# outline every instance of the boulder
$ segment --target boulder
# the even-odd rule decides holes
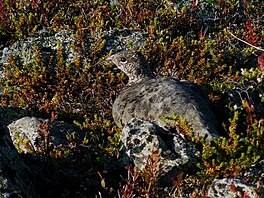
[[[258,186],[251,183],[246,182],[240,179],[226,178],[222,178],[224,179],[215,179],[210,187],[208,191],[208,197],[213,198],[223,197],[228,198],[240,197],[249,198],[258,197],[262,197],[264,190],[263,186],[257,187]]]
[[[161,185],[169,186],[172,178],[176,177],[177,173],[183,170],[186,171],[191,167],[195,167],[195,166],[199,159],[200,154],[191,142],[189,142],[176,133],[169,132],[158,126],[146,120],[142,119],[138,119],[134,118],[123,128],[122,133],[120,138],[124,145],[126,152],[128,156],[133,162],[138,169],[142,171],[152,164],[157,163],[157,166],[160,167],[159,175],[161,176],[160,181]]]
[[[58,121],[50,122],[50,120],[33,117],[24,117],[13,122],[7,126],[9,130],[11,138],[14,144],[19,151],[24,153],[41,152],[45,151],[46,147],[52,145],[55,149],[62,146],[67,147],[73,146],[75,141],[80,143],[83,139],[84,135],[80,129],[74,125],[68,124],[62,121]],[[68,141],[73,138],[72,142]]]

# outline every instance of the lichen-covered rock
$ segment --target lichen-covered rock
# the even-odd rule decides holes
[[[264,190],[263,186],[260,186],[257,190],[257,186],[253,184],[245,182],[239,179],[225,178],[223,179],[215,179],[210,187],[208,191],[208,197],[213,198],[220,198],[224,197],[226,198],[243,197],[253,198],[258,197],[259,194],[261,198],[264,194]]]
[[[153,73],[151,72],[150,67],[141,54],[131,50],[125,50],[113,55],[107,59],[111,61],[129,77],[129,81],[125,88],[120,92],[113,105],[113,117],[117,125],[122,129],[132,118],[146,119],[162,127],[171,126],[178,127],[172,122],[169,124],[161,118],[171,117],[175,114],[184,118],[189,123],[194,131],[195,138],[207,137],[207,141],[211,141],[215,137],[219,137],[218,130],[217,121],[211,109],[206,96],[199,92],[199,88],[195,90],[191,84],[184,81],[178,81],[172,78],[166,77],[155,77]]]
[[[76,141],[81,141],[84,136],[81,132],[81,130],[75,126],[68,124],[64,122],[54,121],[52,124],[48,119],[44,119],[33,117],[24,117],[15,121],[8,125],[8,127],[13,143],[20,152],[29,153],[46,150],[45,149],[47,145],[51,145],[55,147],[64,146],[70,146],[70,143],[66,137],[70,138],[72,136],[76,137]]]
[[[133,48],[138,48],[142,46],[147,40],[149,37],[150,36],[146,33],[138,31],[135,31],[127,29],[116,29],[109,31],[100,33],[97,37],[104,39],[106,42],[104,51],[104,55],[105,55],[111,51],[116,52],[129,49],[133,46]]]
[[[140,170],[144,170],[146,166],[150,165],[151,160],[157,162],[160,169],[160,174],[163,175],[162,181],[166,178],[166,183],[171,180],[169,179],[176,176],[172,173],[181,170],[188,170],[188,167],[194,166],[197,162],[199,157],[199,153],[196,149],[193,144],[183,139],[180,135],[166,131],[158,126],[146,120],[140,119],[133,119],[123,128],[121,136],[121,140],[124,144],[127,155],[131,158],[134,163]]]
[[[31,37],[24,40],[15,42],[13,45],[6,47],[2,50],[2,53],[0,61],[0,65],[3,64],[3,65],[8,64],[8,60],[10,56],[13,56],[18,63],[22,65],[28,63],[32,62],[36,56],[36,52],[35,47],[38,47],[38,49],[41,53],[43,63],[48,63],[50,57],[55,55],[60,46],[62,49],[64,57],[65,55],[65,60],[69,63],[73,63],[75,56],[81,56],[75,51],[74,51],[73,47],[76,42],[74,40],[72,35],[73,33],[67,30],[63,30],[56,33],[51,32],[46,30],[41,30]]]
[[[58,32],[54,32],[48,31],[44,29],[36,33],[32,36],[20,41],[16,42],[10,46],[7,46],[0,51],[0,65],[5,65],[9,63],[9,59],[11,56],[16,60],[17,64],[21,65],[31,63],[33,62],[36,56],[36,46],[41,54],[41,58],[44,64],[49,62],[51,57],[56,61],[56,54],[58,53],[58,49],[61,48],[64,59],[68,64],[73,63],[76,58],[83,60],[84,63],[87,63],[88,61],[83,52],[90,52],[93,45],[100,39],[106,41],[104,45],[105,45],[103,52],[101,54],[102,56],[108,54],[112,50],[115,52],[120,50],[127,49],[132,46],[137,47],[142,46],[147,39],[148,35],[138,31],[134,31],[127,29],[115,29],[110,31],[102,32],[100,34],[84,36],[85,49],[81,53],[75,50],[74,46],[79,46],[80,44],[74,37],[74,33],[70,31],[66,30],[62,30]]]

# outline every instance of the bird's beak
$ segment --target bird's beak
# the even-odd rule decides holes
[[[109,63],[110,62],[114,64],[115,65],[116,65],[115,62],[115,55],[116,54],[112,55],[105,59],[105,61]],[[114,67],[113,70],[118,70],[118,68]]]
[[[115,56],[116,55],[112,55],[110,56],[104,60],[108,61],[113,61]]]
[[[112,57],[113,56],[110,56],[104,60],[108,61],[111,61]]]

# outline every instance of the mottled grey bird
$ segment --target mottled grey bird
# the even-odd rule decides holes
[[[162,127],[166,128],[167,123],[162,119],[159,118],[176,115],[181,116],[191,125],[195,137],[203,137],[207,136],[207,140],[211,141],[213,137],[219,137],[217,130],[217,122],[215,117],[209,106],[207,98],[197,89],[197,86],[187,81],[179,81],[170,77],[156,77],[151,70],[148,63],[142,55],[135,51],[129,50],[125,50],[111,56],[106,59],[111,61],[129,77],[129,82],[119,94],[113,105],[112,112],[114,120],[118,127],[122,129],[132,118],[142,118],[150,121]]]

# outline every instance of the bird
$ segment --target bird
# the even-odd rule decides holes
[[[189,122],[195,138],[204,138],[210,142],[215,138],[219,138],[219,133],[217,132],[218,124],[214,114],[210,107],[207,96],[205,96],[197,89],[197,85],[186,80],[177,80],[172,77],[160,77],[155,75],[153,71],[151,71],[150,65],[146,60],[142,54],[134,50],[123,50],[108,57],[106,60],[111,62],[115,65],[128,76],[128,82],[120,92],[113,103],[112,110],[112,114],[114,121],[118,127],[122,129],[124,127],[134,118],[145,119],[163,128],[167,129],[173,126],[163,119],[175,115],[182,117],[188,124]]]

